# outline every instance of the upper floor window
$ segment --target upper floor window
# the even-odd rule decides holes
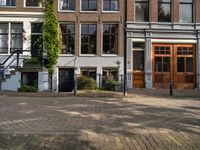
[[[171,22],[171,0],[158,0],[158,22]]]
[[[61,32],[60,30],[61,34],[60,32],[62,39],[62,47],[63,45],[62,49],[61,54],[74,54],[75,46],[75,24],[60,24],[60,28]]]
[[[193,21],[193,0],[180,0],[180,4],[179,6],[180,14],[179,12],[180,16],[180,22],[185,23],[192,23]]]
[[[118,52],[118,25],[116,24],[104,24],[103,27],[103,54],[117,54]]]
[[[119,0],[103,0],[103,11],[119,11]]]
[[[82,0],[81,3],[81,10],[84,11],[97,11],[97,0]]]
[[[81,27],[81,54],[96,54],[96,50],[97,36],[97,25],[95,24],[82,24]]]
[[[7,54],[14,51],[15,50],[22,50],[23,46],[23,24],[21,23],[0,23],[0,54]]]
[[[25,2],[25,6],[28,7],[43,7],[43,1],[41,0],[26,0]]]
[[[76,0],[59,0],[59,10],[64,10],[71,11],[75,11],[75,4]]]
[[[138,22],[149,22],[149,0],[136,0],[135,3],[135,11],[136,9],[135,15],[136,13],[135,17],[135,20]]]
[[[16,0],[0,0],[0,7],[12,6],[16,6]]]

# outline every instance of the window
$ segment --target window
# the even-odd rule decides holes
[[[135,3],[135,8],[136,14],[135,12],[136,16],[135,14],[135,20],[138,22],[149,22],[149,0],[136,0]]]
[[[81,68],[81,75],[88,77],[90,77],[94,79],[95,81],[96,79],[97,74],[96,73],[96,69],[94,68]]]
[[[59,0],[59,10],[66,10],[71,11],[75,11],[75,4],[76,0]]]
[[[74,54],[75,44],[75,25],[73,24],[60,24],[61,35],[62,39],[62,43],[63,47],[61,53],[62,54]]]
[[[103,0],[103,11],[119,11],[119,0]]]
[[[28,7],[43,7],[44,4],[43,4],[42,0],[26,0],[25,6]]]
[[[96,24],[82,24],[81,27],[81,54],[96,54],[96,40],[97,32],[97,28]]]
[[[103,27],[103,54],[117,54],[118,52],[118,25],[116,24],[104,24]]]
[[[23,47],[23,34],[22,36],[23,28],[23,24],[21,23],[0,23],[0,54],[8,54],[13,51],[19,49],[21,50]],[[9,36],[10,38],[10,42],[8,42],[9,40]]]
[[[179,6],[180,14],[179,12],[180,16],[180,22],[183,23],[192,23],[193,21],[193,0],[180,0],[180,4]]]
[[[23,33],[22,35],[23,31],[23,24],[18,23],[14,24],[15,23],[11,24],[11,47],[10,45],[11,49],[11,53],[12,52],[16,50],[22,50],[23,48]]]
[[[81,2],[82,6],[81,4],[82,8],[81,6],[82,9],[80,10],[85,11],[97,11],[97,0],[82,0],[82,4]]]
[[[30,86],[34,86],[38,87],[38,72],[22,72],[22,74],[21,79],[23,84]]]
[[[103,68],[103,79],[107,80],[106,79],[114,80],[118,80],[118,68]]]
[[[39,56],[38,51],[41,49],[38,42],[42,35],[42,25],[44,24],[40,23],[32,23],[31,26],[31,53],[32,57],[37,57]]]
[[[0,7],[12,6],[16,6],[16,0],[0,0]]]
[[[145,60],[144,56],[146,55],[144,55],[145,51],[144,53],[145,49],[145,43],[143,42],[133,42],[133,70],[136,71],[144,71],[144,58]]]
[[[158,22],[171,22],[171,0],[158,0]]]

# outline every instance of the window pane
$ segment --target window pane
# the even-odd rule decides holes
[[[162,57],[155,57],[155,72],[162,72]]]
[[[117,54],[118,52],[118,25],[116,24],[104,24],[103,42],[103,53],[106,54]]]
[[[118,11],[119,9],[119,1],[117,0],[111,0],[111,6],[110,11]]]
[[[39,5],[39,0],[26,0],[26,6],[34,6],[38,7]]]
[[[134,70],[137,70],[144,71],[144,51],[134,51],[134,55],[133,53],[134,57],[134,61],[133,59],[134,63]]]
[[[186,58],[186,72],[193,72],[193,58]]]
[[[148,22],[149,20],[149,3],[145,2],[146,3],[142,2],[142,3],[137,2],[136,5],[136,21],[141,22]]]
[[[177,60],[177,71],[180,72],[184,72],[185,71],[184,67],[185,65],[184,58],[182,57],[178,57]]]
[[[3,6],[16,6],[16,0],[0,0],[0,7]]]
[[[193,12],[192,14],[193,9],[192,8],[192,4],[180,4],[180,22],[185,23],[192,23],[193,21],[193,14],[192,16]]]
[[[32,23],[31,26],[31,32],[34,33],[42,33],[42,23]]]
[[[161,22],[171,22],[171,3],[163,3],[159,2],[158,5],[158,21]]]
[[[96,11],[97,9],[97,0],[82,0],[82,4],[81,2],[82,7],[81,5],[82,11]]]
[[[74,11],[75,9],[75,0],[60,0],[60,10],[70,10]]]
[[[7,54],[8,52],[8,23],[0,23],[0,53],[3,54]]]
[[[170,57],[163,57],[163,72],[170,72]]]

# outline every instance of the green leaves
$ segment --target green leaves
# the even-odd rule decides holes
[[[46,67],[50,70],[48,71],[53,71],[54,65],[58,64],[57,63],[57,61],[61,47],[61,42],[58,29],[58,23],[57,18],[54,11],[54,5],[53,1],[49,1],[48,3],[47,1],[46,8],[45,19],[43,27],[43,42],[44,48],[46,52],[47,56],[47,62]]]

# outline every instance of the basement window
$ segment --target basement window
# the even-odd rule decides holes
[[[30,86],[34,86],[38,87],[38,72],[22,72],[21,78],[22,84],[24,84]]]

